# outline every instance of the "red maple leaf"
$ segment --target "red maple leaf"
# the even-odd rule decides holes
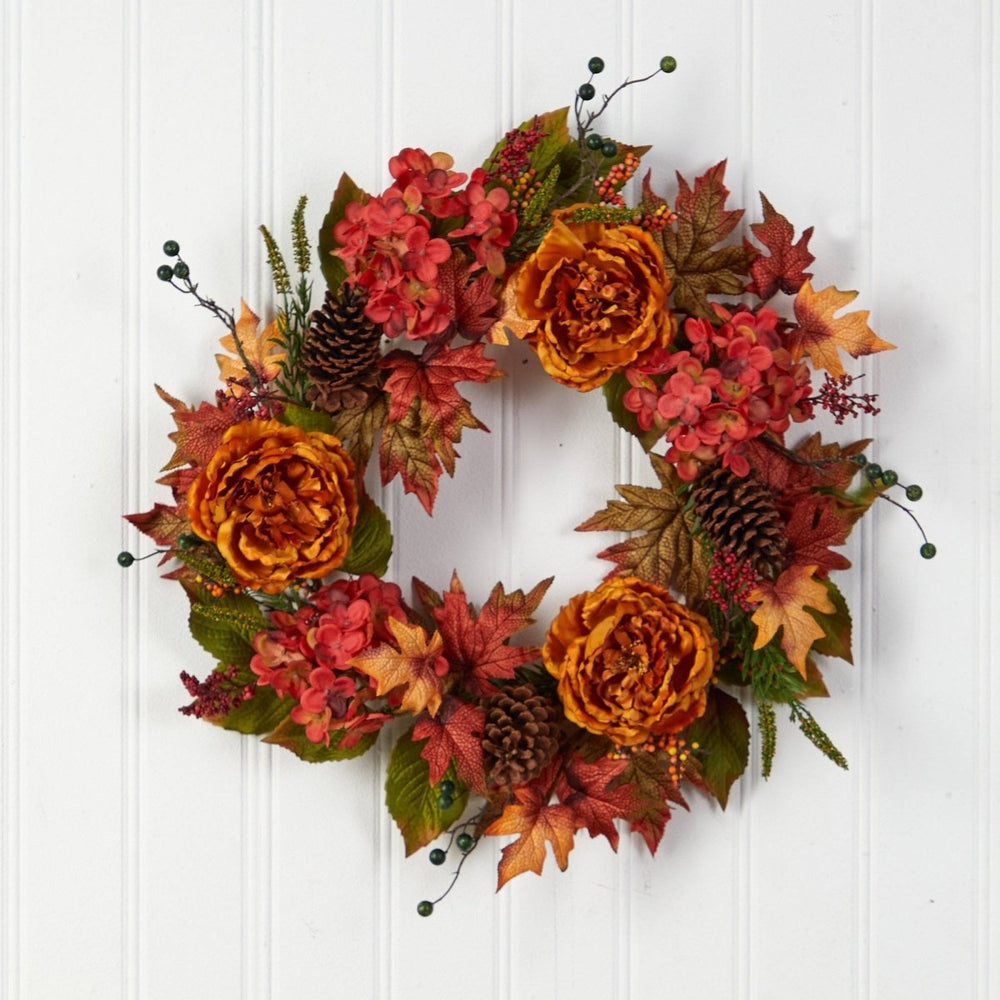
[[[768,257],[758,253],[750,266],[751,283],[747,287],[747,291],[766,301],[779,290],[787,294],[795,294],[813,274],[804,270],[816,259],[808,249],[808,242],[813,233],[813,227],[804,230],[797,242],[793,243],[794,229],[785,217],[776,211],[762,192],[760,196],[763,210],[763,222],[753,224],[749,227],[761,244],[771,253]],[[744,246],[753,252],[757,249],[745,238]]]
[[[450,589],[442,594],[438,604],[436,593],[419,581],[414,581],[418,591],[425,595],[444,642],[444,652],[452,667],[464,671],[464,682],[467,690],[479,697],[487,697],[495,692],[493,680],[512,678],[517,667],[536,658],[539,654],[537,647],[508,645],[506,640],[533,621],[532,617],[553,578],[549,578],[537,584],[527,595],[519,589],[507,595],[499,582],[477,615],[468,601],[462,584],[456,573],[452,578]]]
[[[190,522],[180,506],[170,507],[156,502],[150,511],[126,515],[125,518],[139,530],[154,540],[157,545],[172,548],[180,535],[191,531]]]
[[[615,851],[618,847],[619,833],[613,821],[619,818],[627,819],[636,809],[637,803],[634,786],[626,784],[610,787],[625,770],[627,763],[625,759],[602,758],[590,764],[574,754],[567,762],[556,783],[555,793],[559,800],[573,809],[579,826],[586,828],[592,837],[605,836]]]
[[[844,545],[854,525],[863,515],[878,496],[878,490],[869,490],[857,496],[838,494],[814,493],[798,499],[791,505],[786,525],[786,534],[789,544],[788,555],[789,563],[798,565],[813,564],[819,566],[819,576],[825,576],[829,571],[848,569],[852,563],[842,554],[831,551],[831,547]]]
[[[486,383],[502,376],[494,360],[484,356],[484,344],[471,344],[458,348],[436,347],[420,356],[401,350],[392,351],[379,364],[390,372],[384,387],[389,397],[389,409],[380,447],[382,483],[387,484],[397,475],[401,476],[405,491],[415,493],[427,511],[431,513],[442,466],[452,476],[457,455],[453,445],[459,442],[464,428],[489,430],[472,414],[469,402],[456,390],[459,381]]]
[[[417,719],[413,734],[414,739],[428,739],[420,754],[430,766],[430,783],[435,786],[442,780],[450,763],[454,761],[456,773],[463,782],[481,793],[486,791],[481,740],[485,723],[485,712],[480,708],[448,696],[435,718],[424,713]]]
[[[522,786],[512,789],[517,802],[506,805],[501,815],[485,829],[487,835],[518,834],[518,839],[503,848],[498,868],[498,890],[512,878],[527,871],[541,874],[546,854],[546,844],[551,844],[555,858],[561,870],[565,870],[568,864],[568,855],[573,846],[575,832],[578,827],[574,811],[571,807],[562,804],[548,805],[545,793],[532,786]]]
[[[188,463],[198,466],[206,466],[221,443],[226,430],[240,421],[236,399],[228,398],[222,407],[202,402],[197,410],[191,408],[156,385],[157,394],[173,409],[173,419],[178,429],[167,436],[176,444],[175,452],[162,470],[166,471]]]

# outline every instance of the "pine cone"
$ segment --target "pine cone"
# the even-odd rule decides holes
[[[486,721],[482,743],[484,754],[484,764],[488,780],[495,785],[508,786],[519,785],[531,780],[550,762],[558,746],[557,707],[528,684],[503,689],[493,696],[486,706]]]
[[[343,406],[359,405],[378,383],[377,362],[380,356],[381,329],[364,315],[365,297],[363,292],[345,284],[340,301],[328,289],[322,308],[313,312],[310,318],[310,329],[303,344],[300,361],[313,383],[307,398],[322,408],[334,412]]]
[[[749,562],[761,576],[774,580],[783,569],[786,544],[785,526],[769,490],[754,476],[739,477],[718,466],[699,477],[692,490],[693,512],[716,547],[730,550],[740,563]]]

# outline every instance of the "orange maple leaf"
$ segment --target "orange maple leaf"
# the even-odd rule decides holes
[[[449,669],[448,661],[442,654],[443,643],[440,633],[434,632],[429,641],[424,628],[391,618],[386,621],[399,649],[387,643],[368,649],[351,659],[348,663],[375,679],[378,693],[379,697],[399,687],[405,688],[400,707],[406,712],[416,715],[425,710],[433,717],[439,710],[442,702],[443,680]]]
[[[543,794],[529,785],[512,789],[517,802],[508,804],[501,815],[484,832],[489,835],[518,834],[518,839],[504,847],[498,867],[498,890],[512,878],[527,871],[541,874],[546,855],[546,844],[550,843],[559,868],[564,871],[568,864],[568,855],[573,846],[577,824],[573,808],[566,805],[547,805]]]
[[[807,656],[815,640],[824,637],[824,630],[809,612],[807,606],[821,612],[831,613],[835,611],[826,587],[814,577],[817,565],[793,565],[782,573],[775,582],[762,581],[750,594],[750,599],[761,604],[751,617],[759,630],[753,649],[761,649],[782,629],[780,645],[803,678],[807,678]]]
[[[281,373],[280,362],[286,358],[286,352],[281,345],[281,331],[279,320],[275,319],[262,331],[258,332],[259,319],[241,299],[241,316],[236,322],[235,334],[228,334],[220,339],[220,344],[230,355],[216,354],[221,379],[225,384],[230,379],[239,380],[247,377],[249,373],[237,348],[237,338],[243,353],[254,369],[259,379],[267,382]],[[243,391],[241,386],[233,385],[233,392],[238,395]]]
[[[835,319],[834,314],[857,297],[857,291],[842,291],[833,286],[814,293],[810,281],[805,281],[794,300],[794,310],[799,326],[787,333],[786,342],[795,361],[808,354],[816,367],[827,370],[835,377],[843,376],[844,371],[837,348],[843,349],[854,358],[895,348],[892,344],[880,339],[867,324],[869,312],[865,310],[854,311]]]

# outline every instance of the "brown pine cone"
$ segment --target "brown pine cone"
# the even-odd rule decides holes
[[[740,563],[749,562],[760,575],[775,580],[783,568],[786,543],[784,523],[776,507],[771,492],[752,474],[742,478],[719,466],[699,477],[692,490],[693,512],[715,546],[731,551]]]
[[[486,721],[482,743],[484,754],[484,765],[489,783],[508,787],[531,781],[550,762],[558,746],[558,711],[555,705],[528,684],[499,690],[486,704]]]
[[[365,293],[344,284],[340,300],[328,289],[321,309],[314,311],[310,318],[310,328],[302,348],[300,362],[314,384],[308,395],[310,401],[332,413],[343,406],[358,405],[378,383],[377,363],[380,357],[381,329],[364,315]]]

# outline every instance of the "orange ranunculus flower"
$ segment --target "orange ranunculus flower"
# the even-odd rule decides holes
[[[188,516],[196,535],[215,544],[243,586],[271,593],[280,592],[295,578],[321,578],[341,564],[347,554],[358,511],[353,464],[335,436],[310,432],[272,420],[248,420],[232,426],[199,477],[192,483],[187,496]]]
[[[648,350],[668,347],[676,333],[678,323],[666,307],[671,286],[658,245],[646,230],[630,225],[611,227],[598,222],[567,224],[557,218],[533,255],[525,263],[516,275],[515,299],[519,315],[535,325],[526,336],[547,373],[556,381],[581,391],[597,388]]]
[[[567,719],[591,732],[606,736],[618,745],[632,746],[657,736],[678,732],[703,714],[716,659],[716,642],[708,620],[673,600],[666,590],[636,578],[612,578],[593,592],[577,595],[562,609],[550,627],[542,655],[548,671],[558,679],[558,690]]]

